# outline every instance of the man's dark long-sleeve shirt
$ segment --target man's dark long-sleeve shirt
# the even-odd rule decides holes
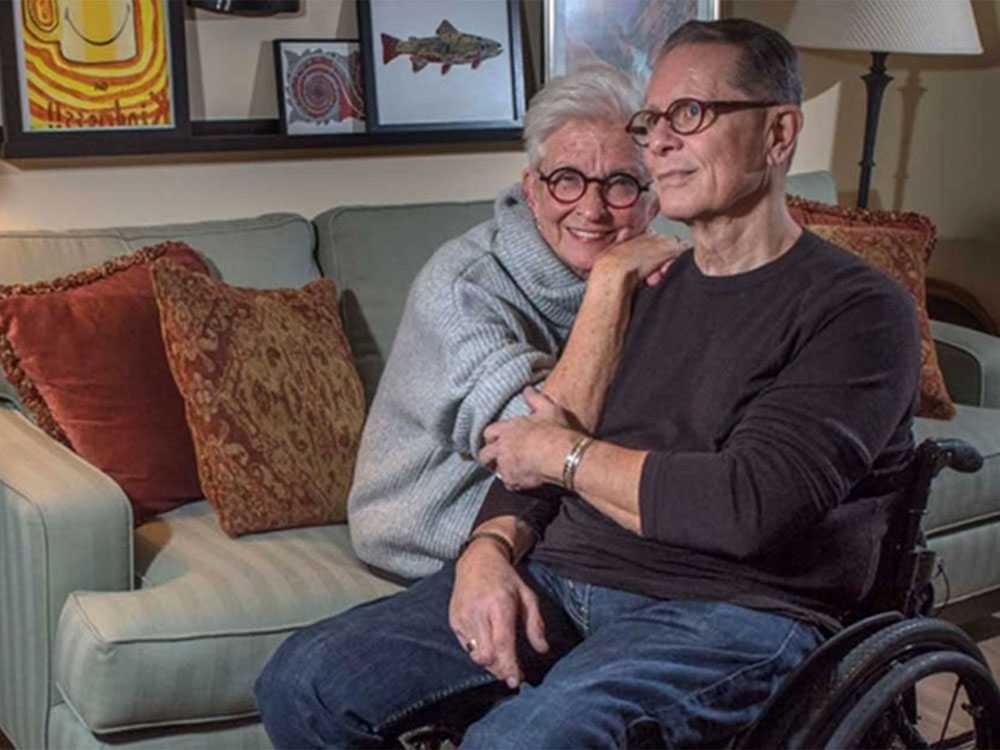
[[[855,257],[806,231],[795,245],[777,260],[744,274],[714,277],[701,274],[690,251],[677,260],[660,286],[637,291],[620,367],[610,386],[595,437],[618,445],[647,451],[638,492],[642,534],[626,530],[576,495],[566,494],[556,503],[506,491],[498,481],[489,491],[476,523],[511,513],[534,525],[543,537],[531,555],[570,578],[662,598],[707,598],[780,611],[831,627],[860,600],[872,582],[885,523],[886,498],[857,498],[851,491],[866,474],[895,468],[912,446],[911,426],[920,367],[920,341],[912,300],[900,286]]]

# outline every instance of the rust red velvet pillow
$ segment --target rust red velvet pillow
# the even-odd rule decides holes
[[[114,479],[131,500],[136,524],[202,496],[197,477],[193,447],[185,419],[183,403],[167,364],[149,269],[152,262],[161,257],[205,274],[208,269],[193,249],[181,243],[168,242],[116,258],[98,266],[51,281],[0,287],[0,363],[22,402],[42,429]]]
[[[185,401],[188,422],[195,445],[199,475],[206,498],[213,505],[222,528],[231,536],[268,530],[345,521],[347,497],[364,419],[364,395],[338,313],[336,286],[332,280],[322,278],[299,289],[256,290],[233,287],[163,260],[153,265],[154,286],[162,318],[163,337],[170,366]]]
[[[926,307],[926,270],[936,239],[936,228],[928,217],[916,213],[849,209],[791,197],[787,203],[796,222],[827,240],[856,254],[898,282],[911,293],[915,303],[922,336],[922,356],[919,416],[950,420],[956,411],[940,369]]]

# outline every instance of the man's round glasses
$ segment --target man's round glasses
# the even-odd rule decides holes
[[[559,203],[568,204],[574,203],[582,198],[586,192],[590,183],[598,183],[601,198],[608,207],[621,209],[629,208],[637,202],[641,194],[649,188],[651,183],[641,184],[638,179],[628,173],[616,172],[603,178],[589,177],[573,167],[564,167],[554,170],[547,175],[539,170],[538,175],[541,181],[545,183],[551,196]]]
[[[651,109],[641,110],[632,115],[625,129],[639,146],[647,146],[652,132],[661,118],[665,119],[671,130],[680,135],[691,135],[709,126],[719,114],[724,112],[767,107],[782,104],[777,101],[729,101],[713,100],[707,101],[690,98],[680,98],[671,103],[664,112]]]

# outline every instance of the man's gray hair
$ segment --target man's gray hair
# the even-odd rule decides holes
[[[660,62],[667,53],[680,46],[691,44],[722,44],[734,46],[742,50],[731,85],[750,97],[801,105],[802,87],[797,51],[781,33],[762,24],[746,19],[733,18],[709,22],[689,21],[678,28],[668,37],[659,51],[656,62]]]
[[[623,131],[628,120],[642,105],[642,96],[633,79],[611,65],[594,63],[587,65],[568,75],[551,79],[532,99],[525,116],[523,136],[530,167],[537,168],[542,161],[545,141],[560,128],[573,121],[608,124]],[[645,175],[640,147],[636,146],[636,164]]]

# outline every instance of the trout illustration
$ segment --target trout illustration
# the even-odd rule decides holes
[[[384,33],[380,35],[383,46],[383,63],[387,64],[400,55],[410,55],[413,73],[420,72],[428,63],[440,63],[442,76],[447,74],[453,64],[471,64],[472,69],[477,69],[483,60],[500,55],[502,51],[502,45],[495,40],[458,31],[446,18],[438,27],[434,37],[410,37],[405,41]]]

